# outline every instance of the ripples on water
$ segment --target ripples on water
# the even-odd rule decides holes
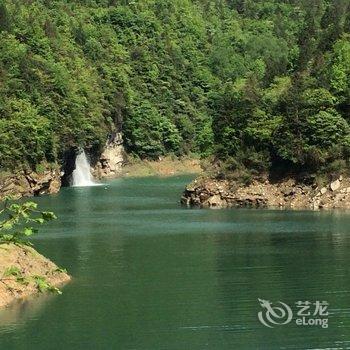
[[[182,208],[178,202],[181,192],[189,177],[124,179],[112,181],[108,186],[63,189],[59,195],[43,197],[36,199],[43,208],[56,212],[59,218],[35,239],[35,244],[40,251],[68,269],[74,278],[72,283],[65,287],[63,296],[40,296],[0,312],[0,349],[65,349],[179,350],[274,349],[345,349],[350,347],[350,287],[349,274],[350,262],[349,215],[345,212],[278,211],[256,210],[202,210]],[[329,328],[298,326],[294,323],[269,329],[259,323],[257,315],[260,309],[258,298],[274,301],[282,301],[292,306],[299,300],[326,300],[330,304]]]

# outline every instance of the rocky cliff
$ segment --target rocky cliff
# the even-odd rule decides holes
[[[76,150],[70,150],[62,162],[62,170],[59,165],[46,166],[44,170],[37,172],[30,170],[19,170],[14,173],[6,173],[0,174],[0,200],[8,195],[18,198],[29,196],[34,196],[44,194],[50,194],[57,193],[62,185],[69,186],[72,173],[75,167]],[[110,138],[106,144],[105,149],[95,162],[95,166],[91,169],[95,178],[111,178],[120,175],[125,157],[122,135],[121,133],[115,133]]]
[[[93,173],[94,177],[99,178],[103,178],[114,177],[120,175],[124,161],[125,155],[123,144],[122,134],[119,132],[111,136],[109,140],[107,141],[106,146],[103,152],[99,158],[96,164],[93,168]]]
[[[315,184],[310,185],[298,182],[297,180],[292,178],[281,180],[277,182],[271,182],[267,179],[264,181],[254,181],[250,184],[246,186],[240,185],[233,181],[223,180],[218,180],[207,178],[200,178],[191,183],[185,190],[182,197],[181,202],[186,205],[212,208],[235,207],[268,208],[280,208],[311,209],[315,210],[320,209],[350,208],[350,178],[344,178],[341,176],[325,186],[320,187]]]
[[[8,195],[18,198],[25,196],[33,196],[43,194],[49,194],[56,193],[59,191],[61,184],[60,172],[58,168],[48,168],[39,173],[29,170],[22,170],[12,174],[3,174],[0,178],[0,199],[1,199]]]

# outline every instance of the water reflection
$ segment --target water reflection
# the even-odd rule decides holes
[[[168,179],[131,179],[113,181],[108,191],[97,187],[81,191],[67,189],[55,197],[43,197],[37,200],[49,210],[55,211],[60,218],[34,241],[40,251],[49,256],[72,273],[74,281],[65,287],[63,296],[45,300],[40,298],[29,305],[38,312],[22,311],[18,308],[12,321],[0,325],[0,339],[2,347],[12,349],[47,349],[58,343],[60,349],[163,349],[221,349],[294,349],[347,347],[350,336],[349,300],[350,294],[349,215],[343,212],[322,212],[243,210],[189,210],[181,207],[177,202],[183,186],[190,179],[173,177]],[[301,327],[291,324],[271,330],[260,324],[256,316],[260,308],[258,298],[292,304],[299,300],[327,300],[330,304],[330,329]],[[4,319],[12,319],[4,313]]]

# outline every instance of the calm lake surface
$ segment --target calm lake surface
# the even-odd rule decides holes
[[[345,212],[280,211],[264,210],[204,210],[183,208],[178,202],[183,188],[192,178],[185,176],[167,178],[119,179],[98,187],[64,189],[57,195],[40,197],[36,200],[44,210],[53,210],[60,219],[44,227],[34,242],[37,249],[73,274],[73,281],[63,288],[63,296],[43,295],[0,312],[0,350],[22,349],[39,350],[64,349],[176,350],[291,349],[350,349],[350,214]],[[328,328],[296,325],[297,301],[328,301]],[[263,310],[257,298],[288,304],[295,315],[290,323],[269,328],[258,321],[258,312]]]

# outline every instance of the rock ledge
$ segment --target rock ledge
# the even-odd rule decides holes
[[[272,183],[268,180],[262,181],[253,181],[250,185],[244,186],[239,186],[236,182],[225,180],[219,180],[208,178],[199,178],[186,187],[181,200],[182,203],[189,206],[193,206],[215,208],[236,207],[265,208],[282,208],[311,209],[315,210],[322,209],[333,209],[337,208],[350,209],[350,179],[341,177],[325,186],[320,188],[316,185],[309,185],[298,183],[295,179],[291,178],[285,179],[281,181]]]

